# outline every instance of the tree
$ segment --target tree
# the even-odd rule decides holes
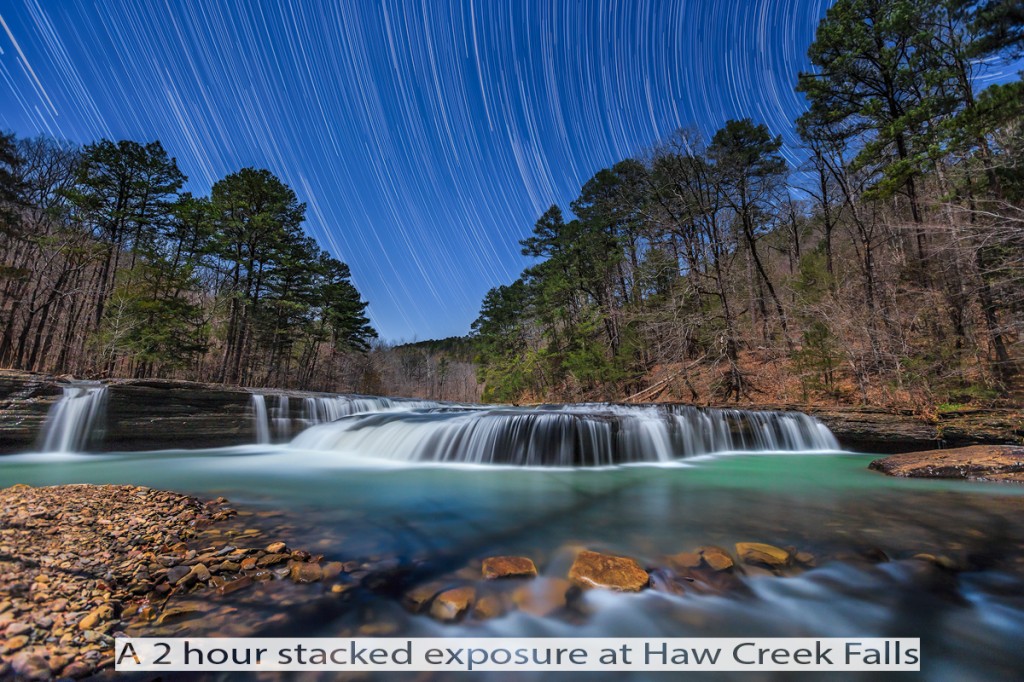
[[[873,167],[879,176],[874,188],[879,196],[888,196],[900,190],[905,191],[915,231],[918,256],[923,274],[926,259],[923,223],[917,180],[929,164],[929,123],[947,104],[938,96],[927,76],[939,68],[931,60],[933,53],[920,47],[920,32],[935,4],[926,0],[838,0],[820,24],[807,54],[816,70],[799,75],[797,90],[804,93],[810,104],[809,111],[800,118],[806,126],[827,126],[848,138],[856,138],[860,149],[853,161],[854,167]]]
[[[768,229],[768,219],[773,213],[787,172],[786,163],[778,152],[782,145],[781,137],[772,137],[765,125],[753,123],[750,119],[728,121],[714,136],[708,148],[708,157],[714,161],[722,195],[735,213],[760,280],[768,291],[778,315],[786,345],[790,345],[786,315],[757,248],[758,237]],[[766,325],[764,306],[761,298],[762,317]]]
[[[95,287],[94,325],[98,327],[101,322],[114,277],[124,254],[129,260],[129,267],[134,267],[136,256],[135,248],[142,249],[151,244],[161,228],[171,217],[171,208],[185,179],[174,159],[168,156],[158,140],[144,145],[125,139],[116,143],[105,139],[84,148],[78,168],[78,176],[74,187],[68,192],[75,220],[92,230],[95,237],[105,245],[106,253]]]
[[[245,168],[215,183],[212,190],[211,203],[217,235],[216,252],[226,265],[227,275],[223,293],[229,301],[230,310],[219,380],[232,383],[248,379],[246,363],[255,320],[261,312],[261,305],[269,279],[281,262],[293,240],[300,238],[306,207],[299,202],[293,191],[267,170]]]

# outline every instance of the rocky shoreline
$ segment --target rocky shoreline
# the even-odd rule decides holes
[[[113,485],[69,485],[39,488],[17,485],[0,492],[0,676],[25,679],[80,678],[113,667],[113,641],[116,636],[141,634],[154,628],[166,629],[210,610],[209,605],[200,609],[187,596],[200,591],[223,597],[264,582],[284,579],[290,583],[305,584],[338,578],[344,568],[340,562],[322,562],[323,556],[289,548],[279,540],[263,546],[264,534],[255,529],[234,531],[228,545],[206,530],[238,516],[222,497],[205,503],[193,497],[141,487]]]
[[[257,439],[252,418],[252,389],[174,380],[144,379],[118,379],[106,381],[108,399],[103,450],[142,450],[176,448],[209,448],[252,443]],[[979,444],[1024,444],[1024,411],[1005,409],[964,410],[942,414],[932,420],[908,411],[895,411],[863,406],[769,405],[727,405],[719,407],[761,410],[800,410],[823,421],[833,432],[844,448],[864,452],[890,453]],[[53,376],[0,369],[0,454],[28,451],[36,445],[46,415],[62,394],[62,383]],[[299,405],[303,398],[325,395],[318,392],[259,390],[287,396]]]

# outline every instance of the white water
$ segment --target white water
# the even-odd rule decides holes
[[[304,397],[295,411],[287,394],[262,394],[254,393],[252,398],[254,427],[257,444],[288,441],[293,434],[310,426],[334,421],[343,417],[357,414],[386,412],[438,407],[442,403],[420,400],[351,395],[329,395]]]
[[[495,407],[474,409],[450,407],[358,414],[309,428],[292,440],[292,447],[305,450],[334,451],[352,455],[406,461],[533,466],[604,466],[634,462],[667,462],[683,457],[728,451],[836,451],[839,445],[826,426],[802,413],[704,409],[682,406],[631,406],[592,404],[512,408]]]
[[[253,407],[253,412],[254,426],[257,444],[270,444],[270,429],[267,409],[264,396],[260,394],[253,394],[251,400]]]
[[[98,436],[96,429],[102,419],[106,398],[106,386],[98,383],[77,383],[64,386],[62,398],[53,406],[48,414],[41,433],[42,451],[66,453],[81,452],[88,446],[90,439]]]

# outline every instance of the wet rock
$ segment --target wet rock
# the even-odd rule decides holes
[[[414,613],[420,613],[428,603],[440,592],[445,588],[445,584],[438,582],[431,582],[418,585],[408,591],[403,595],[402,602],[406,609]]]
[[[295,563],[291,565],[290,576],[292,580],[298,583],[310,583],[320,581],[323,576],[322,569],[318,564],[308,563]]]
[[[227,583],[217,588],[218,593],[222,595],[230,594],[244,588],[251,586],[254,582],[252,578],[248,576],[244,576],[233,581]]]
[[[481,596],[474,602],[472,613],[473,617],[479,620],[484,620],[502,616],[506,612],[504,601],[500,595],[491,593]]]
[[[869,468],[897,477],[949,478],[989,481],[1024,482],[1024,447],[1004,445],[977,445],[968,447],[905,453],[872,461]]]
[[[182,605],[175,607],[166,609],[157,620],[157,624],[163,624],[169,622],[174,622],[203,616],[203,611],[198,605]]]
[[[702,558],[709,567],[716,571],[725,571],[731,569],[734,565],[734,561],[727,551],[717,546],[705,546],[700,549]]]
[[[166,576],[170,584],[175,585],[191,573],[191,568],[186,566],[175,566],[168,569]]]
[[[569,580],[582,587],[593,587],[624,591],[639,591],[648,586],[649,576],[636,561],[630,558],[604,554],[583,549],[577,556],[569,572]]]
[[[794,554],[795,561],[804,566],[809,567],[815,567],[817,563],[815,556],[809,552],[803,551],[799,551]]]
[[[744,563],[754,565],[761,564],[775,568],[785,567],[789,562],[789,553],[785,550],[765,543],[745,542],[736,543],[736,553]]]
[[[190,573],[191,578],[200,582],[205,583],[209,581],[211,577],[211,574],[208,568],[204,564],[200,563],[193,567]]]
[[[286,552],[287,548],[286,543],[282,542],[274,542],[267,546],[264,550],[269,554],[277,554]]]
[[[696,568],[700,566],[703,558],[699,552],[681,552],[667,557],[669,563],[676,568],[687,569]]]
[[[278,553],[276,554],[268,554],[258,559],[256,562],[256,567],[267,567],[287,561],[290,557],[290,554]]]
[[[476,593],[474,588],[470,586],[465,586],[444,591],[437,595],[431,603],[430,614],[433,618],[443,621],[453,621],[465,614],[474,601]]]
[[[937,556],[927,553],[920,553],[913,555],[912,559],[914,559],[927,562],[937,567],[950,571],[958,570],[959,566],[955,561],[945,556]]]
[[[343,564],[340,562],[328,562],[322,566],[323,579],[328,580],[332,579],[340,575],[343,571]]]
[[[489,580],[494,579],[518,577],[537,577],[537,569],[533,561],[529,557],[515,556],[496,556],[484,559],[482,566],[482,573],[484,578]]]

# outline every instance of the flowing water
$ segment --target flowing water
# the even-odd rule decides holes
[[[310,548],[331,558],[426,563],[443,577],[494,553],[532,556],[544,577],[564,577],[578,546],[632,556],[648,567],[668,567],[670,555],[711,543],[731,550],[736,541],[765,542],[814,554],[818,567],[781,577],[747,573],[740,589],[716,595],[689,588],[681,594],[655,589],[632,595],[592,591],[581,595],[571,608],[545,617],[514,610],[499,618],[448,625],[404,611],[397,598],[381,594],[347,609],[324,606],[286,632],[308,636],[351,636],[367,629],[392,636],[775,636],[901,636],[922,638],[924,678],[938,680],[1019,679],[1024,663],[1024,488],[991,484],[893,479],[867,470],[871,455],[838,452],[828,431],[804,415],[616,406],[553,406],[525,409],[382,403],[354,407],[351,398],[338,401],[338,413],[293,398],[285,414],[272,395],[263,411],[269,438],[275,419],[289,419],[288,428],[299,432],[290,442],[210,450],[98,454],[25,454],[0,458],[0,484],[133,483],[231,499],[237,508],[283,512],[273,521],[293,546]],[[920,552],[949,558],[965,570],[944,572],[912,557]],[[745,674],[738,679],[777,679]]]

